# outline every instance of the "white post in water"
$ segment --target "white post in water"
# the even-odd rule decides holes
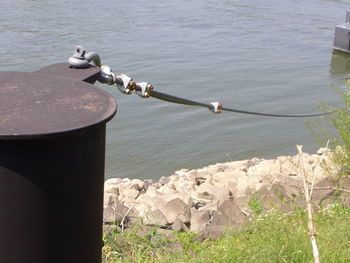
[[[334,49],[349,53],[350,55],[350,11],[347,11],[346,16],[346,22],[343,24],[337,25],[335,29],[334,43],[333,46]]]

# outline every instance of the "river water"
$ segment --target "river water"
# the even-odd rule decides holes
[[[149,81],[160,91],[204,102],[218,101],[227,106],[246,110],[286,114],[315,113],[320,99],[335,105],[340,99],[330,86],[339,86],[349,73],[350,57],[331,51],[335,25],[345,22],[345,14],[350,2],[343,0],[245,0],[167,0],[157,1],[135,0],[128,1],[114,0],[94,1],[54,0],[0,0],[0,57],[0,71],[32,71],[52,63],[67,61],[76,45],[81,45],[100,54],[103,63],[110,65],[115,72],[128,74],[138,81]],[[312,152],[319,147],[305,125],[305,119],[287,119],[251,116],[231,113],[213,114],[206,109],[172,104],[152,99],[141,99],[137,95],[127,96],[120,94],[114,87],[98,85],[116,96],[119,106],[117,115],[108,125],[106,167],[106,177],[157,178],[183,168],[197,168],[215,163],[255,157],[268,158],[296,152],[295,144],[303,144],[306,151]]]

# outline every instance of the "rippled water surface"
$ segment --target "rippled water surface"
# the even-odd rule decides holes
[[[75,45],[80,44],[99,53],[104,63],[110,65],[115,72],[124,72],[139,81],[149,81],[160,91],[205,102],[220,101],[226,106],[255,111],[288,114],[316,113],[318,101],[323,100],[335,105],[339,99],[329,85],[340,85],[349,72],[350,57],[331,51],[335,25],[343,22],[350,2],[337,0],[268,0],[264,1],[252,0],[243,1],[233,0],[168,0],[156,1],[134,0],[130,1],[112,0],[99,1],[37,0],[0,0],[0,57],[0,71],[32,71],[52,63],[65,61],[72,54]],[[171,104],[153,99],[143,100],[137,96],[120,95],[114,88],[99,85],[116,96],[119,105],[117,116],[108,124],[106,170],[106,177],[157,178],[182,168],[197,168],[214,163],[256,157],[270,158],[278,155],[295,153],[295,144],[303,144],[306,151],[313,151],[319,147],[306,127],[304,119],[285,119],[260,117],[227,113],[215,115],[205,109]]]

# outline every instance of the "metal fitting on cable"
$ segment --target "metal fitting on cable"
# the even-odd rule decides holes
[[[82,46],[76,46],[75,51],[75,52],[68,60],[69,64],[74,68],[80,69],[87,68],[91,65],[92,61],[94,65],[98,67],[101,67],[101,62],[100,58],[98,54],[94,52],[89,52],[87,53],[86,49]]]
[[[137,88],[136,83],[133,79],[128,76],[124,74],[120,74],[116,76],[115,80],[118,90],[124,94],[132,94],[136,89]]]
[[[209,103],[213,106],[209,108],[211,112],[212,111],[214,113],[218,114],[222,112],[222,107],[223,105],[218,102],[211,102]]]
[[[101,68],[101,72],[99,80],[102,83],[106,84],[111,85],[115,84],[116,78],[115,74],[112,71],[109,66],[105,65],[102,65]]]
[[[150,97],[150,93],[149,93],[154,87],[150,84],[146,82],[139,82],[141,83],[136,83],[136,94],[143,98],[147,98]]]

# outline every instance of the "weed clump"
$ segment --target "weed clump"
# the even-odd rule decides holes
[[[340,94],[341,102],[338,106],[333,106],[329,105],[323,101],[319,106],[319,110],[332,113],[321,117],[321,121],[315,119],[311,122],[307,122],[307,125],[318,142],[324,146],[329,140],[329,148],[331,149],[334,156],[334,160],[341,166],[346,173],[350,173],[350,80],[347,80],[344,85],[344,89],[335,90]]]

